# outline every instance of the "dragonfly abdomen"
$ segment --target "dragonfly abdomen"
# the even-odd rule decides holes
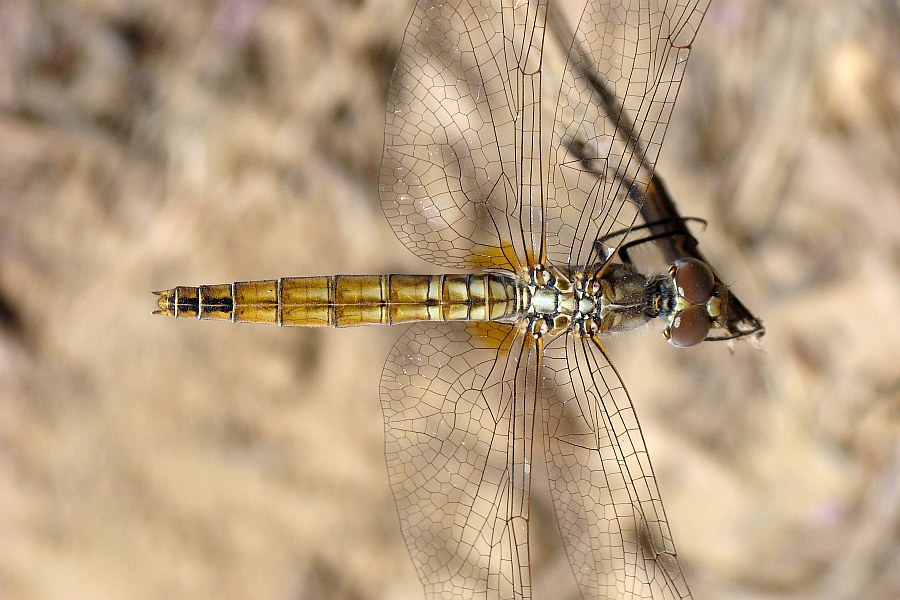
[[[374,324],[394,324],[421,321],[512,321],[522,312],[524,302],[522,288],[512,276],[496,273],[482,274],[414,275],[344,275],[313,277],[298,277],[193,287],[181,286],[158,293],[158,313],[178,317],[268,323],[289,326],[347,327]]]

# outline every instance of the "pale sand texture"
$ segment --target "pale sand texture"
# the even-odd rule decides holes
[[[376,188],[387,82],[412,5],[409,1],[203,2],[86,0],[54,2],[0,2],[0,577],[1,598],[416,598],[422,595],[401,536],[384,465],[378,379],[396,330],[305,331],[152,318],[153,288],[306,274],[434,271],[399,244],[381,214]],[[654,332],[610,344],[640,414],[680,555],[697,598],[895,598],[900,596],[900,365],[900,48],[900,9],[891,0],[794,2],[717,0],[700,33],[659,166],[684,212],[710,220],[701,245],[769,329],[761,352],[741,343],[733,355],[721,344],[673,351]],[[570,578],[563,557],[537,543],[536,583],[542,591]]]

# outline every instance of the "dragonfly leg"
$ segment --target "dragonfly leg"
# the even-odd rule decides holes
[[[705,228],[707,224],[707,220],[696,217],[673,217],[645,223],[628,229],[622,229],[611,232],[597,239],[594,244],[596,252],[602,256],[604,255],[603,250],[606,241],[623,235],[627,233],[663,227],[675,226],[665,231],[630,241],[618,248],[618,252],[624,262],[632,264],[627,251],[633,247],[660,239],[669,238],[681,235],[692,236],[685,226],[686,222],[693,222],[700,223]]]

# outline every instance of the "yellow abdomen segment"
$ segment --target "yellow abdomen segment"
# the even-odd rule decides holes
[[[268,323],[290,326],[346,327],[373,324],[389,324],[421,321],[513,321],[523,309],[523,296],[515,278],[508,275],[490,273],[475,275],[382,275],[303,277],[192,287],[181,286],[158,293],[158,313],[178,317]]]

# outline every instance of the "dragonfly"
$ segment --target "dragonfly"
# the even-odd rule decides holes
[[[602,339],[657,322],[671,345],[688,348],[702,341],[762,336],[763,325],[742,305],[702,255],[654,167],[693,43],[708,7],[708,0],[552,2],[548,0],[419,0],[407,27],[389,89],[379,191],[386,218],[402,244],[441,270],[440,274],[334,275],[177,287],[157,293],[158,313],[178,317],[310,327],[407,324],[386,360],[380,384],[389,477],[406,545],[428,598],[531,598],[532,468],[542,463],[556,520],[577,587],[585,598],[690,598],[634,406]],[[671,264],[650,275],[635,267],[628,251],[644,243],[661,249]]]

